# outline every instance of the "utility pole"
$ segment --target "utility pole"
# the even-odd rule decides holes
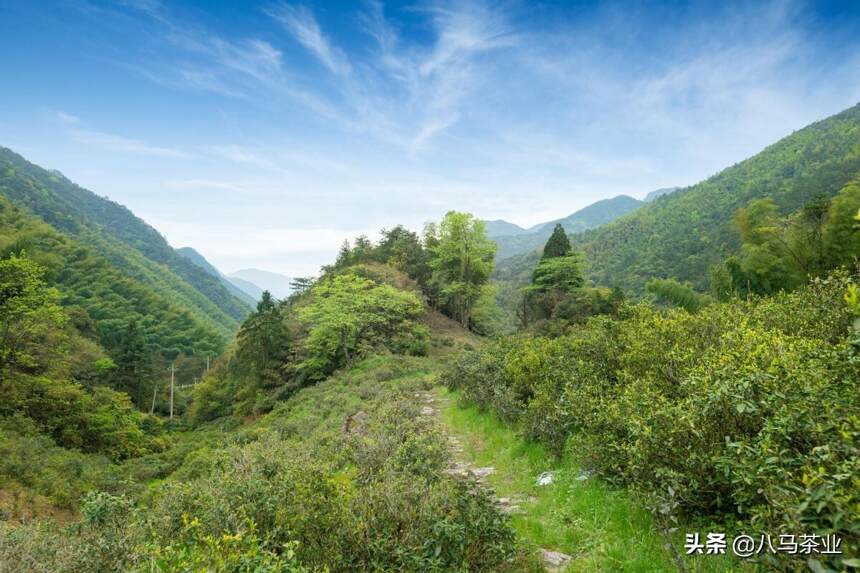
[[[206,358],[206,372],[208,372],[210,368],[210,357],[207,353]]]
[[[174,392],[175,370],[175,363],[172,363],[171,366],[170,396],[169,419],[171,420],[173,419],[174,403]]]
[[[154,410],[156,401],[156,397],[158,389],[158,384],[156,383],[155,382],[154,386],[152,403],[150,413],[151,415],[154,414]]]

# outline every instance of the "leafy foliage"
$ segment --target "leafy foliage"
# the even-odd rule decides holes
[[[693,315],[683,311],[658,312],[645,305],[626,307],[618,320],[600,316],[556,339],[523,337],[504,340],[463,356],[443,378],[450,387],[460,389],[468,399],[521,426],[523,432],[559,452],[568,446],[604,477],[647,492],[656,507],[687,516],[707,516],[720,520],[736,520],[764,531],[833,533],[842,536],[852,558],[860,540],[858,471],[860,372],[852,332],[853,313],[842,297],[852,283],[839,273],[794,292],[767,298],[708,305]]]
[[[13,203],[32,212],[56,230],[77,240],[105,257],[117,268],[163,297],[177,300],[199,320],[213,321],[224,334],[230,334],[249,311],[249,307],[231,294],[217,278],[172,249],[161,235],[126,208],[76,185],[57,172],[50,172],[30,163],[8,149],[0,148],[0,192]]]
[[[437,243],[432,249],[433,257],[431,261],[433,272],[431,281],[439,290],[442,303],[452,317],[465,327],[469,326],[473,310],[488,288],[488,282],[492,271],[495,252],[495,245],[488,239],[482,222],[468,214],[451,211],[445,216],[438,229]]]

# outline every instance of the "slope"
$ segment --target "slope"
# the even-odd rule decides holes
[[[709,267],[739,248],[739,241],[731,225],[731,217],[736,210],[755,199],[771,197],[783,213],[792,212],[807,203],[818,193],[834,196],[860,169],[860,104],[829,118],[811,125],[777,142],[756,155],[696,185],[659,198],[631,214],[597,229],[587,231],[575,238],[574,246],[586,253],[586,271],[592,281],[600,285],[617,286],[640,294],[649,278],[669,276],[689,281],[699,288],[707,288]]]
[[[184,247],[176,249],[176,253],[195,264],[217,279],[227,291],[247,305],[254,306],[259,298],[259,296],[253,296],[245,290],[232,282],[230,279],[225,276],[201,254],[191,247]]]
[[[625,194],[611,198],[598,201],[566,217],[541,224],[530,229],[528,233],[504,236],[499,236],[492,238],[498,246],[497,255],[497,261],[515,255],[530,252],[543,246],[550,235],[556,224],[561,224],[568,233],[577,233],[612,221],[638,208],[644,203]]]
[[[8,149],[0,148],[0,190],[10,201],[28,209],[57,230],[75,237],[109,260],[122,271],[166,298],[173,298],[199,316],[206,315],[219,324],[223,333],[229,335],[250,310],[248,305],[236,298],[217,279],[174,251],[159,233],[124,207],[78,186],[57,172],[50,172],[35,165]]]
[[[483,221],[488,236],[492,238],[505,236],[518,235],[527,233],[530,231],[513,223],[500,219],[495,220],[487,220]]]
[[[215,354],[223,350],[226,341],[222,326],[205,316],[196,316],[170,296],[163,296],[127,275],[93,249],[72,237],[61,233],[0,195],[0,259],[21,250],[48,270],[47,280],[59,288],[64,306],[68,308],[75,328],[83,334],[92,334],[108,350],[115,349],[125,325],[136,320],[146,333],[147,343],[153,349],[190,354]]]

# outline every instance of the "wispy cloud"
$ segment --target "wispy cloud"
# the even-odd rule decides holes
[[[309,9],[304,6],[295,6],[287,4],[280,4],[268,9],[267,13],[286,29],[327,68],[333,73],[340,76],[347,76],[352,69],[346,56],[342,51],[331,44],[329,39],[324,36],[316,19]]]
[[[81,119],[74,115],[59,111],[56,118],[64,125],[69,136],[83,144],[96,146],[108,150],[140,155],[167,158],[188,158],[192,156],[188,153],[174,148],[152,145],[143,141],[105,132],[97,131],[86,128]]]

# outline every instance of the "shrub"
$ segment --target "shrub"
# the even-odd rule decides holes
[[[496,410],[502,417],[519,425],[523,433],[560,453],[567,443],[586,464],[612,481],[632,486],[650,497],[654,507],[671,508],[679,514],[744,523],[758,532],[835,534],[842,537],[847,558],[855,555],[860,537],[860,455],[860,373],[857,347],[851,343],[853,312],[842,298],[849,285],[848,277],[839,272],[798,291],[768,298],[708,305],[691,314],[680,310],[661,312],[643,304],[622,308],[619,319],[595,318],[557,339],[519,337],[497,341],[459,359],[442,378],[471,402]]]

